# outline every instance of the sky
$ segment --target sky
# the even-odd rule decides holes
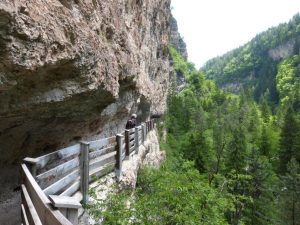
[[[300,0],[171,0],[172,12],[177,21],[180,34],[184,39],[187,45],[188,55],[188,60],[196,65],[197,68],[201,67],[206,61],[216,56],[221,55],[250,41],[257,34],[281,23],[287,22],[298,12],[300,12]]]

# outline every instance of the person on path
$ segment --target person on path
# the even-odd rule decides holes
[[[137,115],[136,114],[132,114],[130,119],[127,121],[126,125],[126,129],[130,129],[134,128],[137,124],[137,119],[136,121]]]

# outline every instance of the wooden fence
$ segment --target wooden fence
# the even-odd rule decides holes
[[[78,200],[72,196],[76,193],[81,193],[81,204],[87,204],[89,198],[88,194],[89,184],[94,181],[94,178],[99,178],[115,170],[118,178],[122,177],[122,162],[130,156],[138,152],[139,147],[146,139],[147,133],[154,128],[154,120],[143,123],[139,126],[112,137],[89,142],[81,142],[77,144],[37,158],[25,158],[21,166],[21,188],[22,202],[21,207],[22,223],[25,225],[65,225],[78,224],[78,210],[81,206]]]

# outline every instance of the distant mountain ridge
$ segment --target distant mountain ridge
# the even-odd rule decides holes
[[[259,34],[246,44],[223,55],[210,60],[201,68],[205,73],[209,79],[213,79],[222,88],[235,93],[239,92],[242,87],[245,87],[253,89],[254,97],[257,99],[266,92],[268,92],[272,101],[278,101],[278,93],[276,89],[276,77],[279,65],[284,60],[295,55],[299,55],[300,45],[300,14],[298,13],[287,23],[283,23],[266,31]],[[293,65],[298,69],[300,65]]]

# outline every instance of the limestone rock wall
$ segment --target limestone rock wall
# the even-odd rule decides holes
[[[168,47],[169,40],[168,35],[170,11],[170,0],[16,0],[1,0],[0,5],[0,147],[0,163],[10,163],[19,161],[21,157],[44,153],[92,136],[106,136],[123,129],[127,117],[133,112],[138,112],[139,120],[144,120],[151,114],[161,114],[165,111],[169,76]]]
[[[185,60],[187,60],[188,56],[186,45],[178,30],[178,27],[176,19],[171,15],[170,24],[170,43]],[[171,71],[172,69],[171,73],[175,73],[174,75],[176,78],[173,82],[176,84],[174,85],[176,90],[171,90],[177,93],[179,93],[185,86],[185,80],[184,75],[180,72],[175,72],[172,67]],[[171,58],[171,60],[171,66],[173,63]]]
[[[170,24],[170,42],[174,47],[181,55],[186,61],[188,57],[188,54],[185,41],[183,39],[180,34],[178,30],[178,27],[176,19],[172,16],[171,15]]]
[[[278,60],[287,58],[294,54],[294,51],[296,42],[295,38],[292,38],[285,43],[276,47],[277,48],[271,49],[268,52],[269,57],[270,57],[274,60]]]

